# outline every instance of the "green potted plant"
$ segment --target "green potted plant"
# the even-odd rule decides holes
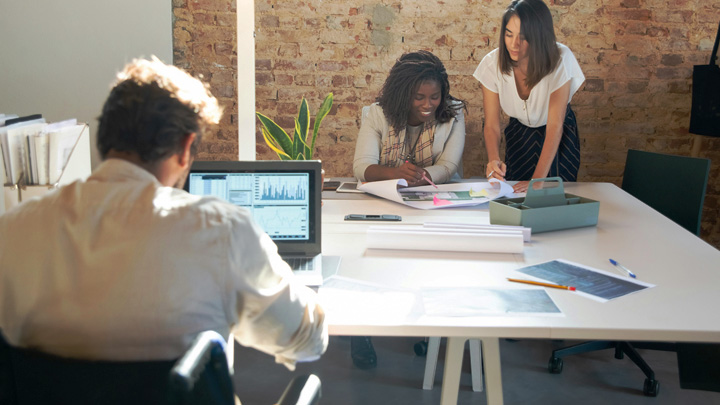
[[[272,150],[275,151],[281,160],[310,160],[313,156],[318,130],[322,121],[329,112],[333,103],[333,94],[329,93],[322,103],[315,118],[314,127],[312,133],[310,133],[310,113],[307,101],[303,96],[297,118],[295,118],[295,129],[292,137],[282,128],[271,119],[259,112],[255,112],[262,125],[262,132],[265,141]]]

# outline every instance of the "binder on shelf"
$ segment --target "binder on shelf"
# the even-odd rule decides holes
[[[0,214],[20,203],[31,198],[43,195],[51,190],[79,179],[87,178],[91,174],[90,145],[89,125],[85,124],[80,124],[69,129],[76,138],[72,148],[68,150],[66,159],[59,158],[65,162],[63,166],[59,168],[59,176],[50,173],[49,180],[52,181],[54,176],[58,177],[51,184],[39,185],[26,185],[24,179],[26,176],[21,177],[18,184],[6,184],[4,187],[4,207],[0,207]]]

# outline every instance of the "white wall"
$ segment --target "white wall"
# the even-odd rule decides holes
[[[0,0],[0,113],[13,113],[21,116],[40,112],[49,122],[73,117],[90,125],[93,150],[93,168],[100,162],[95,149],[95,135],[98,116],[117,71],[133,58],[154,55],[168,63],[172,63],[172,0]]]
[[[255,106],[255,70],[254,1],[237,1],[237,38],[238,72],[237,77],[238,85],[237,98],[238,112],[238,122],[239,160],[256,160],[255,130],[256,126]]]

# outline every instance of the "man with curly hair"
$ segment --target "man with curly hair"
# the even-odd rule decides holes
[[[181,191],[203,133],[221,118],[221,108],[204,84],[183,71],[154,59],[132,61],[119,75],[100,115],[97,145],[104,161],[89,177],[22,204],[0,217],[0,329],[9,344],[72,358],[132,361],[175,359],[183,355],[199,332],[212,330],[274,356],[276,361],[293,369],[295,362],[317,359],[327,347],[328,337],[324,314],[313,291],[295,281],[288,265],[281,259],[272,240],[253,222],[248,211],[213,197],[197,197]]]

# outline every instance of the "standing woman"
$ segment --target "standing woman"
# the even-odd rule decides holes
[[[482,85],[485,116],[484,135],[488,157],[486,177],[519,181],[514,187],[515,192],[525,192],[531,179],[557,176],[567,181],[576,181],[580,159],[580,146],[576,118],[569,104],[574,93],[579,89],[585,78],[576,59],[568,47],[556,42],[551,12],[542,0],[513,0],[503,15],[499,46],[484,57],[473,75]],[[506,144],[506,159],[503,163],[499,155],[501,109],[511,118],[505,130]]]
[[[361,181],[373,181],[404,178],[410,187],[429,184],[423,176],[435,183],[444,183],[453,178],[458,179],[465,137],[465,127],[463,114],[464,102],[451,96],[447,72],[439,58],[427,51],[417,51],[403,54],[393,66],[374,104],[370,106],[367,117],[363,119],[357,140],[353,166],[354,175]]]

